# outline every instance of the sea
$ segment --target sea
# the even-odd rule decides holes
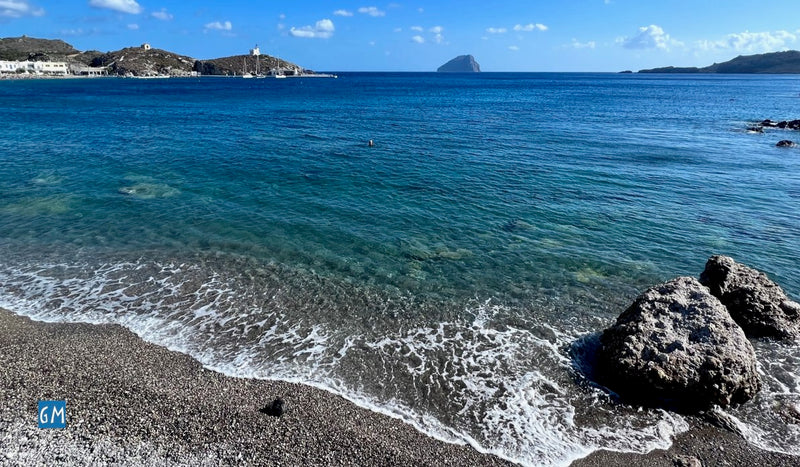
[[[776,148],[779,139],[800,139],[792,130],[747,131],[756,121],[800,118],[800,76],[740,75],[339,73],[337,79],[252,79],[209,77],[151,80],[109,78],[2,81],[0,87],[0,307],[45,322],[120,323],[146,340],[191,355],[207,367],[234,376],[299,382],[339,394],[359,405],[398,418],[434,438],[460,443],[527,465],[563,465],[600,449],[639,453],[667,446],[690,425],[684,415],[622,404],[587,377],[596,338],[644,289],[677,276],[699,276],[709,255],[725,254],[768,274],[795,300],[800,299],[800,148]],[[754,446],[777,452],[800,454],[800,426],[784,416],[800,409],[800,344],[754,340],[764,390],[752,401],[725,411]]]

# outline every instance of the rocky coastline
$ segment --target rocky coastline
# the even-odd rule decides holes
[[[175,77],[205,75],[229,76],[247,73],[256,73],[256,57],[248,55],[240,55],[202,60],[153,47],[149,44],[143,44],[105,53],[93,50],[82,52],[62,40],[39,39],[23,36],[14,38],[0,38],[0,60],[42,62],[65,62],[73,73],[67,76],[78,75],[88,69],[111,76],[134,77],[171,76]],[[260,54],[258,58],[260,66],[259,72],[266,74],[271,71],[292,76],[306,75],[315,76],[314,72],[291,62],[265,54]],[[27,73],[0,73],[0,79],[19,79],[39,77],[55,77],[50,74],[32,74]]]

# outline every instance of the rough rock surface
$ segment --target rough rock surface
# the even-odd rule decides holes
[[[781,140],[775,145],[778,147],[795,147],[798,145],[797,144],[790,140]]]
[[[723,305],[702,285],[694,278],[681,277],[650,289],[639,296],[634,302],[601,337],[596,376],[599,382],[629,400],[647,405],[663,406],[688,411],[705,409],[715,405],[726,406],[747,401],[760,389],[754,350],[741,329],[732,319]]]
[[[699,280],[710,289],[711,293],[726,306],[731,316],[743,329],[749,337],[773,337],[789,339],[800,337],[800,304],[789,299],[783,290],[763,273],[736,262],[733,258],[726,256],[712,256],[707,262]]]

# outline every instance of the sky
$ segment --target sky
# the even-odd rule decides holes
[[[257,1],[159,0],[0,0],[0,37],[29,36],[39,38],[62,39],[81,50],[111,51],[148,42],[155,48],[203,59],[243,54],[258,44],[262,53],[273,55],[317,71],[433,71],[456,55],[473,54],[483,71],[568,72],[612,72],[666,66],[705,66],[741,55],[800,49],[800,0],[745,1],[741,0],[554,0],[444,1],[401,0],[390,2],[335,0]]]

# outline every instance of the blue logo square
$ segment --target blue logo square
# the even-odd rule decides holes
[[[50,400],[48,401],[38,401],[38,427],[47,429],[52,428],[60,428],[62,429],[66,427],[66,400]]]

